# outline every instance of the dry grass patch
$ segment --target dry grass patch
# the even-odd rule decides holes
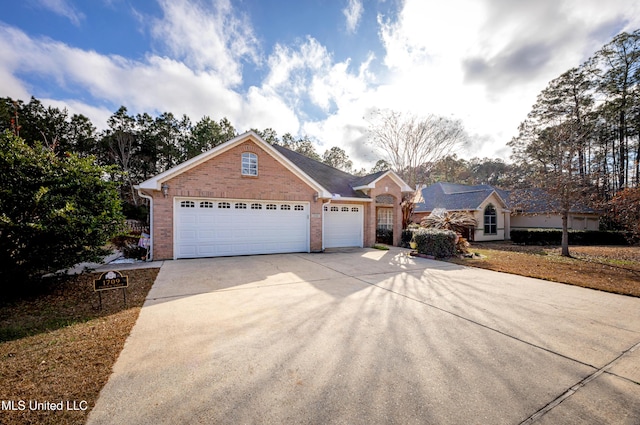
[[[0,309],[0,400],[13,401],[15,408],[20,408],[19,401],[26,403],[23,411],[0,411],[0,424],[83,424],[94,405],[100,391],[107,381],[113,366],[137,318],[145,298],[158,273],[157,269],[131,270],[123,273],[129,276],[129,287],[127,291],[128,308],[123,305],[122,290],[103,291],[103,310],[99,309],[98,296],[93,290],[93,281],[99,274],[88,274],[50,283],[37,294],[25,299],[3,304]],[[43,410],[30,410],[30,404],[36,402],[63,403],[64,411]],[[66,410],[74,407],[87,410]]]
[[[470,250],[486,257],[477,259],[453,259],[449,261],[459,264],[575,285],[615,293],[640,297],[640,247],[613,247],[609,246],[569,247],[573,258],[561,257],[559,247],[520,246],[507,243],[476,243]]]

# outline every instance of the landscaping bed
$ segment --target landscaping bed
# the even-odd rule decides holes
[[[112,367],[122,349],[159,270],[159,268],[129,270],[123,273],[129,277],[127,292],[127,306],[124,305],[122,289],[102,291],[102,310],[100,306],[98,294],[93,291],[93,280],[99,277],[98,273],[51,279],[30,294],[13,301],[4,301],[0,307],[0,400],[13,403],[14,410],[3,409],[0,413],[0,424],[83,424],[112,371]],[[52,410],[62,406],[63,410]]]
[[[640,247],[616,246],[569,246],[572,258],[562,257],[558,246],[528,246],[518,245],[507,242],[487,242],[485,243],[474,243],[469,251],[480,254],[483,258],[460,259],[456,258],[448,260],[458,264],[570,284],[615,293],[640,297]]]

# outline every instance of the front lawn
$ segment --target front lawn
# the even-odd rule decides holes
[[[93,292],[93,282],[100,274],[88,274],[51,281],[32,294],[13,301],[3,301],[0,305],[0,399],[4,403],[0,412],[0,424],[84,424],[89,412],[93,407],[100,391],[105,384],[135,322],[148,292],[155,279],[159,269],[127,270],[124,274],[129,276],[129,287],[127,291],[127,308],[123,304],[122,289],[116,289],[103,292],[103,310],[99,309],[98,294]],[[64,407],[62,411],[51,410],[60,406]]]
[[[640,247],[600,246],[570,246],[570,252],[573,258],[561,257],[559,247],[526,246],[516,245],[506,242],[492,242],[488,243],[473,243],[470,250],[481,255],[483,258],[461,259],[456,258],[448,261],[458,264],[570,284],[615,293],[640,297]]]

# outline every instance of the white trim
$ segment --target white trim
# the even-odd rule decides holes
[[[332,196],[329,201],[343,202],[341,201],[348,202],[359,202],[370,203],[374,201],[373,199],[369,198],[346,197],[339,196]]]
[[[177,261],[177,219],[179,204],[180,201],[187,200],[194,200],[213,201],[228,202],[233,205],[236,201],[248,204],[253,203],[264,203],[287,204],[296,204],[305,205],[307,214],[306,237],[306,251],[307,253],[311,252],[310,247],[310,226],[311,222],[310,219],[311,209],[309,201],[294,201],[255,199],[229,198],[214,198],[187,196],[176,196],[172,198],[173,214],[172,224],[173,230],[173,259]]]
[[[153,259],[154,236],[153,233],[154,216],[153,211],[153,197],[149,195],[144,194],[138,186],[134,186],[138,193],[141,197],[149,200],[149,212],[150,216],[149,220],[150,224],[149,231],[149,240],[150,238],[149,247],[149,257],[147,261],[152,261]]]
[[[377,182],[386,176],[389,176],[394,182],[400,186],[402,192],[414,192],[414,190],[403,181],[395,172],[389,170],[380,176],[368,184],[355,187],[352,188],[355,190],[363,190],[374,189]]]
[[[322,251],[326,250],[325,249],[325,206],[326,206],[330,205],[332,200],[330,199],[329,198],[328,202],[322,204],[321,209],[322,207]]]

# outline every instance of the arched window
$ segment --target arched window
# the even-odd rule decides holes
[[[495,207],[490,204],[484,209],[484,233],[493,235],[497,234],[497,215]]]
[[[253,176],[258,176],[258,159],[257,155],[253,153],[246,152],[242,154],[242,166],[241,164],[242,175]]]

